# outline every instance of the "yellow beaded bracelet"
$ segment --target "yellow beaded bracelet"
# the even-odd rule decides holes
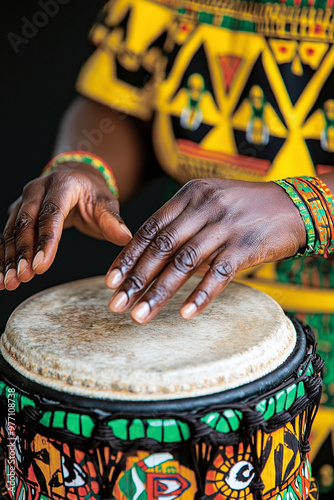
[[[48,162],[42,171],[41,175],[45,175],[49,173],[56,168],[61,164],[67,162],[82,162],[90,165],[97,169],[103,176],[107,184],[109,189],[116,198],[120,197],[119,196],[118,189],[115,178],[111,169],[108,164],[96,155],[88,152],[80,151],[69,151],[57,155]]]

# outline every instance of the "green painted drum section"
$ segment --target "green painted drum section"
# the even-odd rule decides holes
[[[123,441],[149,438],[161,443],[174,443],[186,441],[192,436],[188,424],[178,419],[142,419],[136,418],[132,420],[124,418],[110,420],[105,424],[111,428],[115,437]],[[41,415],[39,424],[49,429],[64,429],[77,436],[88,438],[92,436],[96,423],[90,415],[71,412],[66,412],[62,410],[46,411],[39,410]],[[289,409],[297,399],[305,396],[305,388],[302,380],[297,384],[292,384],[285,389],[277,392],[277,394],[261,401],[256,405],[256,409],[263,417],[266,422],[281,412]],[[209,427],[222,434],[227,434],[238,430],[243,417],[241,410],[227,409],[222,412],[211,412],[199,419]],[[15,403],[15,411],[20,412],[27,406],[36,407],[34,400],[16,391],[13,399]],[[0,386],[0,393],[8,399],[8,395],[11,388],[1,381]],[[307,369],[305,375],[310,377],[314,371],[311,364]]]

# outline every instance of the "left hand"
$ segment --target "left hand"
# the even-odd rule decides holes
[[[106,277],[106,285],[117,290],[108,305],[113,312],[124,312],[140,299],[131,312],[132,319],[141,324],[148,322],[195,272],[203,264],[209,264],[209,269],[201,282],[182,306],[180,312],[182,317],[187,319],[196,316],[220,293],[238,272],[258,264],[282,259],[294,255],[306,245],[306,230],[298,210],[284,190],[274,183],[256,183],[218,179],[192,180],[178,191],[174,197],[145,222],[128,245],[123,249],[110,268]]]

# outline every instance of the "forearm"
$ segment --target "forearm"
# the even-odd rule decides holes
[[[97,155],[109,164],[113,171],[117,181],[121,202],[133,195],[139,183],[143,173],[145,162],[145,150],[139,133],[131,117],[124,117],[111,109],[100,104],[78,96],[67,111],[61,123],[55,146],[54,154],[69,150],[85,150]]]

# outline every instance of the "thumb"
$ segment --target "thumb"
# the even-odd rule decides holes
[[[132,237],[132,233],[125,224],[122,218],[116,213],[105,211],[100,215],[98,224],[101,231],[106,240],[110,241],[118,245],[124,246],[130,241]]]
[[[102,204],[98,204],[95,208],[95,220],[98,227],[103,236],[106,240],[119,245],[123,246],[127,244],[132,238],[132,234],[119,214],[115,209],[115,202],[114,199],[112,205],[109,201]]]

